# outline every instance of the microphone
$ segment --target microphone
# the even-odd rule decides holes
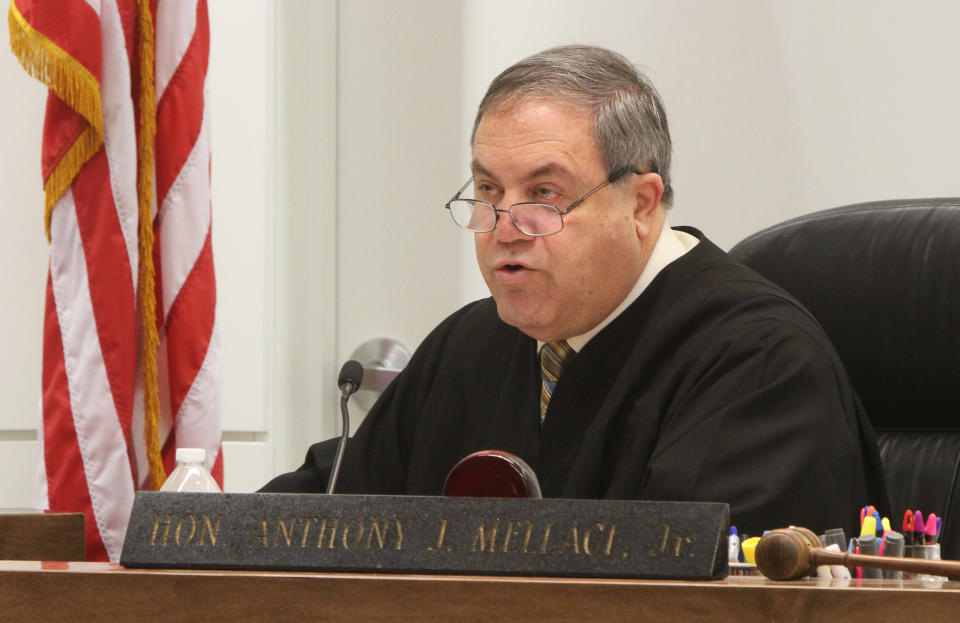
[[[833,552],[821,548],[819,538],[809,529],[798,527],[773,530],[762,536],[757,546],[755,554],[757,567],[767,577],[774,580],[784,580],[797,579],[810,574],[820,565],[860,566],[952,577],[960,577],[960,561],[937,561],[931,560]]]
[[[364,370],[361,364],[355,360],[348,360],[342,367],[338,379],[338,385],[341,391],[348,396],[359,389],[363,376]]]
[[[349,360],[342,367],[338,379],[338,385],[341,392],[341,398],[340,403],[342,419],[342,434],[328,482],[327,494],[333,494],[343,458],[349,432],[349,416],[347,404],[350,395],[360,388],[364,370],[361,364],[354,360]]]

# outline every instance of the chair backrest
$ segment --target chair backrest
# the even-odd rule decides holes
[[[960,198],[871,202],[817,212],[779,224],[749,237],[732,248],[731,255],[790,292],[813,313],[834,343],[877,434],[893,512],[892,521],[899,526],[905,509],[918,509],[943,515],[941,543],[943,557],[960,558],[960,383]]]

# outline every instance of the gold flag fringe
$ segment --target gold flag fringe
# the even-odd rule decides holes
[[[70,186],[73,180],[83,166],[100,148],[103,142],[93,126],[87,126],[86,128],[70,147],[44,182],[45,196],[45,207],[44,216],[45,232],[48,242],[50,239],[50,226],[53,209],[59,200]]]
[[[45,196],[45,231],[48,241],[50,236],[50,219],[53,208],[62,196],[84,164],[94,155],[103,143],[103,126],[99,82],[86,68],[53,42],[33,28],[19,12],[16,3],[12,1],[8,13],[8,21],[11,49],[27,73],[44,84],[73,109],[83,116],[90,125],[74,142],[44,182]]]
[[[154,234],[153,229],[153,194],[154,148],[156,129],[156,106],[154,78],[154,32],[149,0],[137,0],[137,18],[139,33],[140,88],[140,111],[138,143],[138,189],[140,234],[139,239],[139,284],[138,289],[142,328],[142,368],[144,387],[145,429],[144,433],[148,458],[150,478],[154,489],[159,489],[166,478],[159,439],[160,408],[157,357],[159,341],[156,319],[155,269],[153,261]]]

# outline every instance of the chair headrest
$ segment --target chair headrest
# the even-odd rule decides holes
[[[862,203],[809,214],[769,228],[745,239],[731,250],[731,255],[788,291],[811,311],[832,339],[875,428],[960,429],[960,198],[946,198]]]

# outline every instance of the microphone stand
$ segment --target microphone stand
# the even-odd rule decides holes
[[[340,407],[342,419],[342,433],[328,482],[326,494],[333,494],[341,466],[350,429],[349,422],[349,414],[347,405],[350,395],[359,389],[362,380],[363,368],[361,364],[353,359],[345,363],[340,372],[338,383],[341,392]]]

